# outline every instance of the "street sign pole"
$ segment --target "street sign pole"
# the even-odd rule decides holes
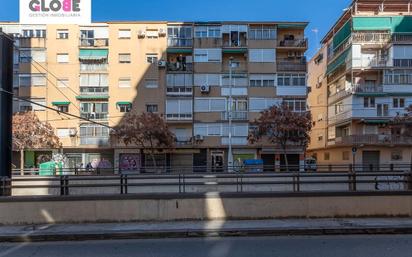
[[[13,89],[13,40],[8,36],[0,32],[0,180],[6,178],[11,178],[12,152],[12,109],[13,99],[10,93]],[[7,190],[0,190],[0,195],[7,195]]]

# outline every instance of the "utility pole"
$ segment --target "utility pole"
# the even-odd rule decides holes
[[[12,110],[13,101],[11,93],[13,89],[13,40],[8,36],[0,31],[0,184],[2,179],[6,178],[11,178],[12,150]],[[7,195],[8,190],[0,190],[0,195]]]
[[[229,93],[228,114],[229,132],[228,137],[229,141],[228,158],[228,170],[229,172],[233,172],[233,167],[234,163],[233,162],[232,143],[232,107],[233,103],[232,96],[232,77],[233,61],[233,57],[230,57],[229,64],[229,84],[230,82],[229,89]]]

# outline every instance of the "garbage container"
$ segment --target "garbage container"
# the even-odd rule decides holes
[[[39,165],[39,175],[42,176],[47,176],[62,175],[62,166],[63,166],[61,162],[57,163],[52,161],[53,162],[46,162]],[[57,166],[57,171],[56,168],[56,164]]]

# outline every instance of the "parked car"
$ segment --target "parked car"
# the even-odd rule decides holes
[[[306,159],[305,160],[305,165],[304,167],[306,172],[316,172],[317,170],[317,160],[313,158],[308,158]]]

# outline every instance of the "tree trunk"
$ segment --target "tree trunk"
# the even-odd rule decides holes
[[[154,168],[154,170],[157,174],[157,166],[155,156],[153,152],[154,151],[151,151],[150,156],[151,156]]]
[[[286,171],[289,172],[289,165],[286,151],[284,148],[284,157],[285,163]]]
[[[22,177],[24,174],[24,150],[22,150],[24,149],[20,150],[20,173]]]

